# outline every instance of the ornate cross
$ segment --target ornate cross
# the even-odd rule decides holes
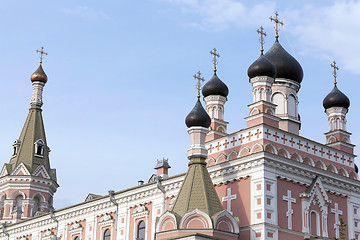
[[[217,54],[217,50],[215,47],[211,52],[210,50],[210,54],[213,55],[213,59],[212,61],[214,65],[214,71],[216,74],[217,69],[216,67],[218,63],[217,58],[221,57],[220,56],[218,52]]]
[[[39,53],[40,60],[40,64],[42,64],[42,61],[44,57],[44,55],[48,55],[48,53],[44,51],[44,47],[42,45],[41,50],[36,50],[37,53]]]
[[[284,24],[283,22],[278,19],[278,14],[279,16],[278,12],[275,12],[275,18],[271,16],[269,18],[270,20],[275,22],[275,29],[276,33],[275,37],[277,38],[280,36],[278,35],[279,29],[279,25],[283,26]]]
[[[337,71],[340,69],[338,68],[340,67],[336,66],[336,62],[334,61],[332,61],[334,62],[329,65],[335,70],[333,70],[334,82],[335,86],[337,83]]]
[[[259,41],[261,45],[261,53],[263,54],[264,49],[263,48],[264,42],[265,44],[264,37],[268,36],[267,35],[266,32],[263,31],[264,29],[262,25],[260,28],[260,31],[258,28],[257,33],[260,34],[260,37]]]
[[[231,210],[231,201],[236,199],[236,197],[237,199],[236,194],[231,195],[231,188],[227,188],[227,196],[223,197],[222,200],[223,202],[227,202],[227,211],[231,214],[233,214]]]
[[[201,82],[202,81],[204,82],[205,80],[202,76],[201,78],[201,74],[199,70],[196,75],[195,73],[193,76],[195,80],[196,79],[197,80],[197,84],[195,85],[197,90],[198,90],[198,94],[197,97],[200,98]]]

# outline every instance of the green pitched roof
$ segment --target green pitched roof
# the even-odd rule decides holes
[[[11,165],[11,172],[22,162],[27,168],[32,175],[39,166],[43,165],[48,172],[50,176],[50,178],[56,181],[56,174],[55,169],[50,169],[49,153],[49,149],[47,145],[41,107],[36,105],[32,105],[24,125],[18,141],[20,144],[16,155],[12,157],[9,164]],[[42,140],[44,144],[43,148],[43,152],[41,156],[35,154],[36,150],[35,141]]]
[[[207,170],[205,160],[198,158],[192,158],[189,166],[188,171],[186,175],[181,188],[174,205],[172,211],[182,217],[187,213],[195,209],[199,209],[207,214],[211,217],[216,215],[223,210],[221,203],[214,187],[213,183]]]

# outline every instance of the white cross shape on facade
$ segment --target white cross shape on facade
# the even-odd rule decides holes
[[[231,201],[236,199],[236,194],[232,195],[231,194],[231,188],[227,188],[227,196],[223,197],[222,200],[223,202],[227,202],[227,211],[231,214],[233,214],[231,210]]]
[[[339,219],[339,215],[342,215],[343,213],[338,207],[338,203],[334,203],[335,208],[332,208],[330,212],[335,214],[335,222],[334,227],[336,230],[336,238],[339,238],[339,226],[338,226],[340,223]]]
[[[288,218],[288,229],[292,229],[292,213],[293,215],[292,205],[290,204],[295,203],[296,203],[296,199],[291,197],[291,190],[287,190],[287,196],[283,196],[283,200],[288,202],[288,212],[287,210],[286,215]]]

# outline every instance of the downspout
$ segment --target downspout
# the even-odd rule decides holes
[[[54,221],[56,222],[56,235],[55,233],[56,240],[58,240],[58,234],[59,222],[56,218],[54,212],[55,208],[54,210],[54,207],[50,206],[49,210],[50,212],[50,218]]]
[[[110,200],[116,207],[116,213],[115,228],[115,235],[114,240],[118,239],[117,238],[117,233],[118,219],[119,205],[116,201],[115,198],[115,194],[114,190],[109,190],[108,193],[109,191],[109,196]]]
[[[164,187],[161,182],[164,179],[160,176],[155,176],[156,184],[157,182],[157,187],[163,194],[163,212],[162,210],[163,214],[166,210],[166,192]]]
[[[10,235],[7,230],[7,225],[8,224],[4,223],[2,225],[2,232],[7,236],[8,240],[10,239]]]

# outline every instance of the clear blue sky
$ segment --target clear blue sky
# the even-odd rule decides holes
[[[332,88],[331,61],[336,60],[340,68],[337,86],[352,100],[348,118],[348,130],[353,133],[352,142],[360,146],[360,125],[356,122],[360,118],[358,89],[360,84],[360,58],[358,52],[360,33],[355,31],[360,28],[360,1],[277,1],[199,0],[136,0],[90,1],[80,0],[48,1],[13,1],[0,1],[0,58],[3,107],[1,118],[0,155],[2,163],[9,162],[12,150],[11,144],[19,135],[27,114],[32,90],[29,78],[38,66],[38,58],[35,51],[43,45],[48,53],[43,65],[49,79],[44,91],[44,118],[48,144],[52,150],[50,156],[52,167],[57,169],[59,188],[55,196],[55,207],[59,208],[83,201],[88,193],[106,194],[109,189],[119,190],[136,185],[139,179],[148,180],[158,158],[169,157],[171,175],[185,172],[187,166],[186,151],[189,145],[184,119],[195,103],[196,97],[195,82],[191,76],[200,69],[207,80],[212,76],[210,49],[216,47],[220,53],[218,75],[228,86],[230,91],[225,111],[225,119],[230,122],[229,133],[245,127],[244,117],[248,114],[247,104],[252,103],[251,87],[248,81],[247,68],[259,55],[259,45],[256,31],[262,24],[267,34],[265,50],[270,48],[274,40],[273,26],[268,19],[277,10],[285,24],[280,33],[280,42],[301,64],[304,70],[304,78],[299,95],[302,124],[301,135],[322,142],[326,141],[323,133],[328,130],[327,119],[322,106],[322,100]]]

